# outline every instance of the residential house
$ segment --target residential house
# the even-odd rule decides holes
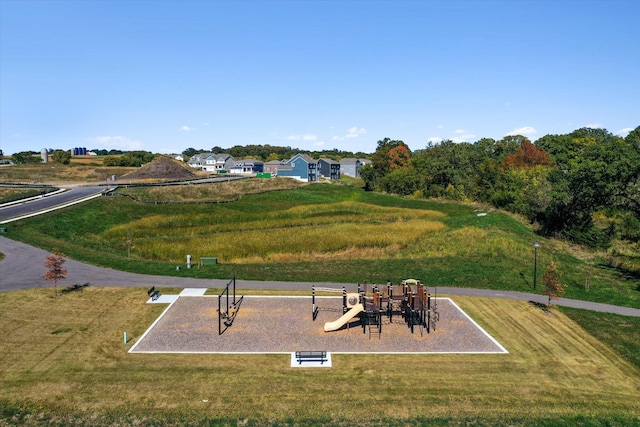
[[[359,172],[360,167],[362,166],[362,162],[358,159],[354,158],[343,158],[340,162],[340,174],[352,177],[356,177],[356,178],[360,177]]]
[[[187,163],[190,166],[211,173],[226,173],[232,165],[234,160],[231,155],[223,153],[213,154],[215,153],[202,153],[192,156]]]
[[[289,177],[306,182],[315,182],[319,180],[318,169],[318,162],[307,154],[297,154],[285,162],[286,165],[290,166],[291,170],[285,170],[282,168],[278,168],[278,177]]]
[[[253,174],[262,173],[264,170],[264,162],[256,160],[250,159],[245,159],[243,160],[237,160],[233,161],[232,165],[229,170],[229,173],[234,174]]]
[[[264,163],[264,172],[269,173],[273,176],[278,176],[280,171],[291,171],[292,169],[291,165],[287,165],[285,161],[276,160],[272,160]]]
[[[332,180],[340,180],[340,163],[339,163],[332,159],[324,158],[318,159],[318,168],[320,176]]]

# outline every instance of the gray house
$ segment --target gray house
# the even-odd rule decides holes
[[[361,160],[354,158],[345,158],[340,161],[340,174],[352,177],[360,177],[359,170],[362,165]]]
[[[332,180],[340,180],[340,164],[334,160],[326,158],[322,158],[318,160],[318,168],[320,176]]]

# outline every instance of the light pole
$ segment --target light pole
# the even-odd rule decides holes
[[[533,286],[534,290],[536,288],[537,276],[537,253],[539,245],[538,241],[535,241],[534,244],[534,271]]]

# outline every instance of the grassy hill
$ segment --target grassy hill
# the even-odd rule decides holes
[[[377,193],[368,193],[350,186],[320,184],[256,194],[246,194],[227,203],[219,203],[215,195],[218,184],[198,186],[203,197],[189,196],[194,203],[171,203],[166,194],[160,204],[135,202],[128,197],[105,197],[71,208],[18,222],[12,228],[11,237],[47,249],[57,248],[67,256],[91,263],[128,271],[155,274],[218,278],[236,277],[248,280],[269,280],[358,283],[385,283],[388,279],[395,283],[407,277],[419,278],[430,285],[533,291],[534,241],[539,240],[537,292],[542,292],[541,274],[552,261],[559,265],[566,288],[565,297],[636,307],[640,307],[638,283],[634,277],[579,258],[562,242],[542,238],[508,214],[469,205],[410,199]],[[188,253],[196,263],[199,257],[217,257],[220,263],[214,267],[176,271],[175,266],[185,262]],[[176,200],[183,198],[182,192],[195,191],[189,186],[172,189]]]
[[[55,299],[47,288],[0,294],[0,361],[0,425],[65,425],[90,426],[124,425],[333,426],[358,425],[514,426],[543,425],[619,426],[640,425],[640,319],[562,308],[547,313],[526,302],[458,296],[454,301],[510,352],[505,355],[334,355],[334,367],[328,370],[291,370],[288,355],[236,354],[232,355],[134,354],[126,353],[167,306],[146,303],[139,289],[90,288]],[[621,273],[577,257],[561,242],[542,239],[509,215],[472,206],[400,198],[337,185],[315,185],[267,191],[210,186],[171,189],[174,195],[124,190],[145,204],[126,197],[105,197],[52,214],[16,222],[9,236],[48,249],[57,248],[71,258],[130,271],[198,277],[346,282],[383,282],[410,277],[421,278],[426,284],[532,291],[533,241],[540,241],[538,273],[551,261],[559,263],[569,297],[638,307],[637,282]],[[194,256],[218,255],[220,265],[176,272],[175,265],[183,262],[186,250]],[[234,189],[243,195],[225,203]],[[123,344],[123,331],[133,340]],[[205,246],[209,240],[220,246]]]

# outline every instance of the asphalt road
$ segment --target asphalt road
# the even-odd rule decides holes
[[[17,218],[37,212],[47,210],[92,196],[99,194],[105,190],[105,187],[93,186],[91,187],[78,187],[72,188],[65,192],[54,195],[48,196],[18,204],[2,207],[0,207],[0,222],[5,222],[13,218]]]
[[[67,259],[65,267],[68,271],[68,278],[58,284],[62,287],[90,282],[90,286],[121,287],[136,287],[147,288],[152,286],[161,287],[204,288],[220,288],[225,286],[229,279],[199,279],[136,274],[98,267]],[[52,287],[42,277],[45,273],[44,261],[49,252],[0,236],[0,251],[6,255],[0,263],[0,292],[4,292],[24,289]],[[531,293],[481,289],[437,287],[437,295],[461,295],[500,298],[528,301],[546,304],[548,297]],[[266,289],[289,290],[311,290],[312,285],[318,286],[340,288],[344,285],[354,289],[356,284],[331,283],[323,282],[316,283],[302,282],[252,281],[236,279],[236,289]],[[636,317],[640,317],[640,309],[562,298],[553,303],[558,305]]]

